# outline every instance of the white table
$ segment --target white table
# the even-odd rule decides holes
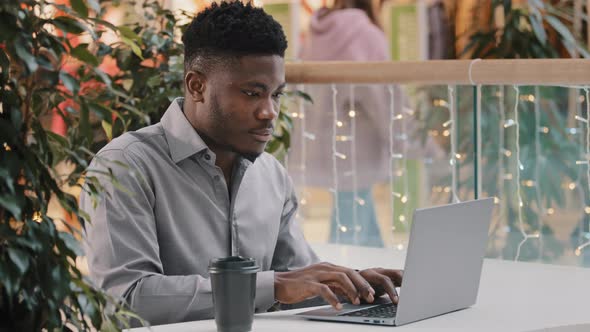
[[[573,332],[590,331],[590,269],[551,265],[493,260],[486,259],[484,264],[477,304],[471,308],[394,328],[396,332],[409,331],[553,331]],[[313,245],[320,257],[326,261],[356,268],[378,267],[403,268],[405,252],[392,249],[379,249],[334,245]],[[300,331],[380,331],[387,330],[389,327],[352,324],[310,321],[294,316],[302,309],[255,315],[253,331],[277,331],[281,332]],[[215,332],[216,328],[214,319],[151,327],[154,332],[207,331]],[[147,329],[133,329],[134,332],[147,331]]]

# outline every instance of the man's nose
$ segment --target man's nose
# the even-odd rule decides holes
[[[266,101],[261,107],[257,113],[257,115],[258,119],[263,120],[274,120],[278,115],[280,108],[280,103],[275,101],[271,98],[270,98],[266,100]]]

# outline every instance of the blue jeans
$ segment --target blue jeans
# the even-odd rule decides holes
[[[364,200],[364,205],[357,204],[357,208],[356,225],[361,227],[356,233],[356,242],[355,239],[355,227],[353,215],[354,192],[342,191],[338,191],[338,200],[333,200],[338,205],[340,221],[340,226],[346,227],[346,233],[338,229],[338,223],[336,219],[335,207],[333,208],[332,213],[330,231],[330,242],[333,243],[357,245],[375,247],[382,247],[384,246],[377,220],[371,189],[357,190],[357,198]]]

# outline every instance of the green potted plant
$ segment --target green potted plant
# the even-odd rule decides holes
[[[107,9],[120,6],[119,1],[71,0],[71,7],[39,0],[4,1],[0,5],[0,160],[0,303],[0,330],[18,331],[55,330],[118,330],[128,325],[130,318],[137,317],[120,303],[92,285],[75,262],[82,253],[79,244],[81,227],[76,224],[87,216],[78,206],[75,190],[87,190],[98,196],[102,187],[94,175],[85,172],[89,161],[97,150],[116,136],[158,121],[172,99],[183,94],[183,48],[178,38],[182,30],[179,20],[189,18],[189,14],[181,11],[178,15],[162,7],[157,0],[125,3],[140,9],[139,17],[128,16],[125,20],[126,24],[117,26],[103,19]],[[270,152],[284,153],[290,144],[291,118],[281,112],[276,137],[269,145]],[[48,215],[50,203],[64,210],[70,221]],[[56,133],[49,128],[56,118],[64,122],[64,132]],[[116,42],[106,42],[103,36],[108,33],[116,35]],[[59,173],[65,164],[67,172]]]
[[[56,220],[48,215],[49,201],[54,201],[71,216],[83,217],[75,197],[64,188],[80,186],[87,162],[92,155],[93,142],[92,127],[95,118],[109,118],[109,106],[101,103],[99,90],[107,90],[124,96],[109,76],[98,67],[102,58],[113,49],[99,40],[104,31],[110,30],[124,37],[128,31],[117,28],[101,20],[102,8],[95,2],[90,2],[90,10],[84,1],[72,1],[72,9],[41,1],[4,2],[0,6],[0,139],[2,145],[0,171],[2,178],[0,189],[0,329],[25,331],[46,330],[87,330],[93,327],[108,330],[118,329],[127,325],[132,313],[121,306],[119,302],[91,285],[76,265],[76,257],[82,254],[77,239],[80,230],[67,222],[61,222],[65,229],[58,229]],[[49,130],[46,121],[54,112],[64,119],[69,128],[62,136]],[[65,176],[56,172],[56,165],[66,163],[73,170]],[[116,46],[120,49],[138,49],[138,42],[129,40],[125,45]],[[75,66],[68,66],[74,60]]]

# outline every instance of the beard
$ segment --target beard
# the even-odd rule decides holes
[[[263,152],[246,153],[235,151],[237,153],[242,157],[245,159],[249,160],[250,162],[254,163],[255,161]]]
[[[222,138],[224,134],[229,132],[227,124],[231,123],[234,119],[226,114],[221,107],[216,94],[212,96],[211,105],[212,111],[210,114],[210,120],[213,128],[213,132],[215,132],[218,139],[214,139],[214,141],[219,147],[237,154],[243,158],[253,163],[264,152],[240,151],[230,142],[224,141]]]

